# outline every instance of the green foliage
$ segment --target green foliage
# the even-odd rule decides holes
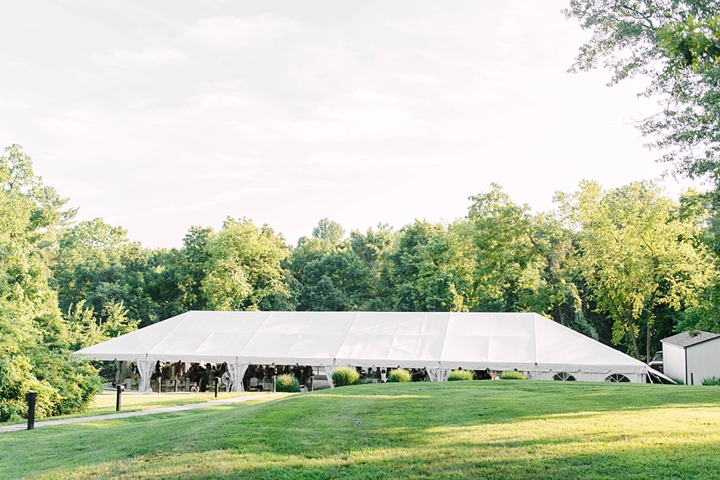
[[[531,215],[529,206],[516,204],[497,184],[493,184],[493,190],[469,198],[472,202],[469,209],[467,222],[456,222],[450,230],[459,236],[458,244],[466,263],[465,270],[469,271],[468,280],[470,286],[465,303],[470,311],[499,311],[503,312],[532,311],[550,316],[556,321],[597,339],[596,328],[588,322],[583,307],[583,288],[574,256],[574,232],[566,227],[555,213]]]
[[[385,262],[382,274],[387,287],[390,302],[389,309],[395,311],[429,311],[433,312],[468,311],[464,299],[470,286],[465,259],[462,255],[463,250],[458,243],[458,238],[447,231],[444,226],[423,221],[417,221],[403,228],[398,234],[393,246],[385,255]]]
[[[663,151],[662,160],[673,163],[677,172],[693,178],[708,178],[717,188],[720,184],[720,138],[717,134],[717,126],[720,122],[720,98],[719,26],[720,9],[717,2],[698,0],[620,2],[613,0],[571,0],[565,16],[578,19],[583,28],[592,32],[592,37],[582,47],[572,69],[587,71],[602,64],[612,71],[611,83],[615,84],[625,79],[637,76],[643,77],[646,87],[642,95],[659,99],[662,111],[648,116],[640,124],[641,132],[652,141],[650,145]]]
[[[55,351],[42,349],[33,358],[33,371],[37,379],[52,386],[59,396],[54,403],[51,410],[47,412],[50,416],[64,415],[72,413],[84,411],[93,399],[94,395],[102,391],[102,383],[95,368],[87,362],[73,356],[68,351]]]
[[[179,271],[183,265],[181,256],[177,250],[168,251],[161,249],[154,251],[143,249],[139,243],[130,242],[124,229],[106,224],[102,219],[97,218],[90,221],[82,221],[62,233],[52,267],[53,273],[52,285],[57,292],[60,306],[63,312],[86,309],[99,327],[107,322],[126,322],[122,325],[118,324],[113,329],[126,331],[134,329],[138,324],[145,326],[185,311],[185,305],[182,301],[182,290],[187,281]]]
[[[286,301],[292,297],[287,278],[288,274],[281,266],[281,262],[289,253],[283,238],[266,225],[258,230],[249,219],[235,220],[229,216],[224,223],[222,230],[208,239],[206,246],[207,260],[205,267],[206,275],[202,281],[201,290],[205,298],[207,308],[215,310],[274,310],[293,309]]]
[[[56,294],[51,287],[51,271],[48,266],[59,228],[74,216],[75,210],[63,209],[67,200],[60,198],[53,188],[42,185],[42,180],[34,175],[31,160],[17,144],[5,149],[5,155],[0,156],[0,285],[0,422],[26,414],[25,394],[33,389],[38,392],[36,416],[40,418],[62,412],[84,409],[99,385],[95,370],[86,363],[70,357],[67,350],[73,341],[70,329],[60,313]]]
[[[57,391],[49,382],[38,380],[33,374],[32,364],[26,356],[15,355],[0,357],[0,421],[16,420],[27,415],[27,405],[25,401],[25,395],[30,391],[36,391],[36,417],[43,418],[52,415],[55,405],[61,400]]]
[[[636,358],[641,358],[638,336],[640,327],[644,327],[646,339],[646,356],[651,357],[650,340],[656,306],[665,305],[674,310],[697,304],[699,293],[713,284],[716,278],[713,259],[708,249],[696,242],[699,226],[694,219],[681,217],[677,203],[663,195],[662,190],[651,182],[637,182],[613,190],[603,190],[597,183],[584,181],[580,186],[580,190],[572,195],[558,194],[557,199],[568,223],[578,231],[577,242],[580,252],[578,260],[584,279],[590,289],[598,310],[608,314],[613,321],[613,342],[618,345],[627,340]]]
[[[526,377],[523,372],[515,371],[504,371],[499,374],[500,379],[505,380],[526,380]]]
[[[122,303],[106,303],[102,317],[98,320],[94,315],[93,308],[85,308],[85,299],[68,308],[66,316],[70,327],[71,346],[75,349],[81,349],[133,331],[137,329],[139,321],[135,321],[127,319],[127,312]]]
[[[720,386],[720,377],[712,376],[711,377],[707,377],[702,379],[702,385],[709,386]]]
[[[327,218],[322,218],[317,225],[312,231],[312,237],[331,244],[339,244],[345,233],[341,226],[336,222],[332,221]]]
[[[300,298],[301,305],[309,310],[316,311],[345,311],[356,310],[364,298],[368,273],[367,269],[352,250],[345,249],[326,254],[305,264],[302,274],[302,281],[303,289]]]
[[[228,218],[220,231],[191,226],[180,249],[147,249],[129,239],[125,230],[98,219],[68,225],[74,213],[56,193],[33,174],[30,160],[18,146],[11,146],[0,160],[0,379],[0,417],[7,418],[23,414],[23,394],[30,388],[38,390],[41,416],[82,409],[99,385],[94,368],[69,356],[67,350],[89,346],[191,309],[350,311],[534,311],[608,344],[613,342],[639,356],[642,342],[648,356],[663,337],[691,327],[720,332],[720,282],[715,272],[720,248],[720,222],[710,212],[720,204],[720,198],[688,190],[678,202],[666,197],[654,184],[645,181],[606,191],[593,182],[582,182],[578,193],[557,195],[558,211],[532,215],[529,206],[516,203],[498,186],[472,197],[467,217],[449,224],[415,221],[396,232],[387,225],[347,235],[340,225],[325,218],[292,249],[269,226],[257,227],[249,220]],[[699,55],[710,47],[699,38],[663,48],[686,48]],[[711,54],[695,65],[700,75],[716,61]],[[698,22],[692,34],[716,35]]]
[[[183,247],[176,257],[178,262],[176,264],[171,257],[161,263],[166,266],[163,270],[176,271],[173,276],[177,279],[176,283],[179,293],[176,303],[180,311],[205,309],[206,302],[201,289],[202,282],[207,272],[206,267],[208,260],[207,243],[214,233],[213,229],[196,226],[191,226],[183,241]],[[173,290],[173,285],[165,289],[170,294]],[[169,255],[175,255],[175,251],[170,251]],[[167,296],[172,298],[171,294]]]
[[[295,393],[301,391],[300,386],[299,380],[292,374],[284,374],[276,376],[276,392],[284,392]]]
[[[417,221],[395,233],[385,224],[364,233],[353,231],[347,239],[339,224],[323,218],[308,237],[302,237],[291,251],[270,228],[257,229],[250,221],[229,219],[217,235],[210,228],[191,227],[180,250],[146,250],[127,240],[125,232],[99,220],[80,224],[64,234],[54,270],[61,303],[71,326],[70,338],[74,347],[88,345],[133,329],[138,319],[141,326],[189,309],[258,309],[328,311],[376,310],[388,311],[535,311],[599,340],[633,346],[628,327],[615,320],[598,289],[608,268],[587,269],[598,249],[589,243],[596,222],[591,217],[602,209],[585,208],[590,218],[584,225],[576,217],[580,193],[558,197],[561,211],[532,215],[528,206],[517,204],[495,184],[492,191],[474,196],[466,219],[446,225]],[[671,334],[680,323],[692,326],[716,317],[713,313],[720,291],[698,271],[690,277],[676,276],[659,287],[660,296],[676,293],[677,302],[653,301],[634,324],[637,343],[645,341],[646,347],[657,348],[660,335]],[[703,244],[709,241],[699,226],[708,222],[706,198],[687,192],[679,205],[671,205],[672,218],[678,220],[677,236],[688,253],[711,260]],[[664,217],[656,215],[646,223],[649,232],[667,225]]]
[[[360,376],[356,369],[350,366],[342,366],[337,368],[333,371],[332,378],[335,386],[338,387],[350,385],[354,385],[359,384]]]
[[[323,311],[350,311],[359,309],[367,298],[371,276],[369,268],[351,246],[349,241],[343,241],[344,231],[340,225],[327,219],[322,219],[314,229],[311,238],[301,237],[286,264],[299,286],[298,310]],[[357,235],[354,231],[353,238]]]
[[[388,374],[387,381],[390,382],[411,382],[412,378],[411,374],[408,370],[400,368],[401,369],[395,369],[391,370]]]
[[[472,202],[468,214],[468,223],[465,233],[472,245],[474,290],[473,305],[484,311],[528,311],[529,305],[528,298],[535,296],[542,283],[539,272],[542,266],[542,259],[534,244],[534,224],[527,205],[519,205],[513,202],[507,194],[502,191],[499,185],[493,184],[492,191],[469,198]]]
[[[668,58],[675,66],[677,71],[688,67],[696,73],[701,73],[706,70],[715,67],[720,61],[720,15],[708,17],[705,21],[697,19],[690,14],[685,20],[666,24],[657,31],[660,46],[664,49]]]
[[[472,371],[464,370],[454,370],[449,373],[448,377],[448,381],[472,381],[474,377]]]

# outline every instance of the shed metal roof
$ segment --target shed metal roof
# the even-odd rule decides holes
[[[661,342],[680,347],[685,348],[701,343],[718,338],[720,334],[696,330],[694,331],[687,331],[661,340]]]

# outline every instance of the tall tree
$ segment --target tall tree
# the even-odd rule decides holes
[[[157,269],[156,261],[162,258],[162,251],[154,252],[143,248],[139,243],[130,242],[124,229],[107,224],[100,217],[92,220],[80,222],[62,232],[52,267],[53,273],[53,286],[58,293],[61,310],[67,314],[83,301],[83,308],[90,310],[98,325],[103,324],[119,308],[125,311],[128,324],[147,326],[165,317],[165,298],[152,298],[152,285],[148,285],[148,281],[157,283],[162,266]]]
[[[558,194],[557,199],[570,225],[578,231],[578,243],[582,273],[591,290],[598,309],[608,314],[614,322],[613,333],[614,343],[619,344],[628,338],[633,354],[640,360],[641,352],[638,340],[639,329],[644,327],[646,339],[646,356],[650,356],[654,308],[659,305],[665,305],[675,310],[697,302],[697,295],[712,282],[714,275],[713,260],[708,249],[694,241],[699,225],[682,217],[675,202],[662,194],[662,189],[649,182],[637,182],[617,189],[603,190],[596,182],[581,182],[579,191],[573,194]]]
[[[343,237],[345,233],[340,224],[323,217],[313,229],[310,237],[304,236],[299,239],[296,247],[292,249],[292,255],[286,259],[285,264],[289,269],[298,281],[301,281],[304,269],[307,264],[318,259],[343,247]]]
[[[367,295],[367,285],[368,269],[362,263],[354,251],[348,248],[343,248],[328,253],[306,264],[302,274],[302,292],[300,296],[300,309],[306,309],[312,311],[349,311],[356,310],[365,302]]]
[[[26,413],[24,394],[30,390],[37,390],[38,417],[80,410],[85,407],[100,387],[96,371],[87,363],[71,357],[67,349],[71,342],[69,329],[61,316],[55,292],[50,287],[51,272],[48,266],[56,236],[57,229],[74,215],[74,210],[64,208],[67,200],[60,198],[53,188],[44,185],[41,178],[34,174],[30,157],[17,145],[11,145],[0,158],[0,422]]]
[[[539,308],[535,301],[539,289],[543,282],[541,275],[543,263],[536,240],[534,220],[527,205],[518,205],[503,191],[499,185],[493,184],[492,191],[469,197],[472,202],[468,212],[468,223],[461,227],[471,247],[468,253],[473,259],[472,290],[472,310],[489,311],[526,311]],[[540,312],[544,311],[547,307],[540,307]]]
[[[194,226],[189,229],[183,240],[183,247],[181,251],[181,273],[182,277],[178,283],[181,290],[183,299],[181,303],[186,310],[204,310],[206,305],[201,286],[206,274],[206,265],[209,259],[207,248],[208,241],[214,234],[213,229]]]
[[[236,220],[228,216],[223,225],[222,230],[209,238],[205,247],[207,256],[206,274],[202,282],[201,289],[208,308],[218,310],[283,310],[293,309],[295,305],[290,302],[292,296],[289,284],[289,272],[282,268],[281,263],[288,255],[288,248],[283,238],[266,225],[259,229],[248,219]]]
[[[53,271],[53,286],[58,293],[61,310],[66,311],[72,306],[93,297],[103,276],[106,281],[118,276],[117,272],[122,269],[123,250],[130,245],[126,231],[119,227],[114,227],[106,223],[100,217],[92,220],[80,222],[62,232],[52,267]],[[103,304],[92,304],[95,309],[102,310]]]
[[[313,311],[341,311],[356,310],[363,301],[366,293],[366,270],[358,257],[343,239],[345,232],[341,225],[324,217],[313,229],[310,237],[301,237],[286,263],[300,289],[298,309]]]
[[[566,17],[578,19],[582,27],[592,32],[591,39],[582,46],[572,70],[588,70],[602,64],[612,71],[611,84],[615,84],[627,78],[640,76],[647,80],[647,86],[641,95],[658,98],[660,106],[658,113],[643,120],[639,126],[644,135],[650,139],[650,145],[664,150],[662,160],[674,163],[677,172],[695,178],[707,178],[720,188],[720,97],[720,4],[713,0],[570,0],[570,6],[565,11]]]
[[[470,284],[468,276],[469,272],[464,269],[465,263],[454,241],[457,237],[449,233],[443,225],[417,220],[399,231],[392,247],[384,256],[382,276],[389,292],[389,309],[395,311],[467,311],[465,300]]]

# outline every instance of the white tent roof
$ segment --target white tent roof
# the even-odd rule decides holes
[[[129,360],[248,363],[259,364],[313,365],[400,366],[411,368],[450,368],[534,371],[643,374],[649,369],[644,363],[534,313],[410,313],[388,312],[236,312],[192,311],[76,352],[81,355],[100,360]]]

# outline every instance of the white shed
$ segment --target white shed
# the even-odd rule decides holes
[[[705,377],[720,377],[720,334],[701,331],[688,331],[666,338],[662,340],[663,352],[664,374],[670,377],[681,380],[687,385],[699,385]]]

